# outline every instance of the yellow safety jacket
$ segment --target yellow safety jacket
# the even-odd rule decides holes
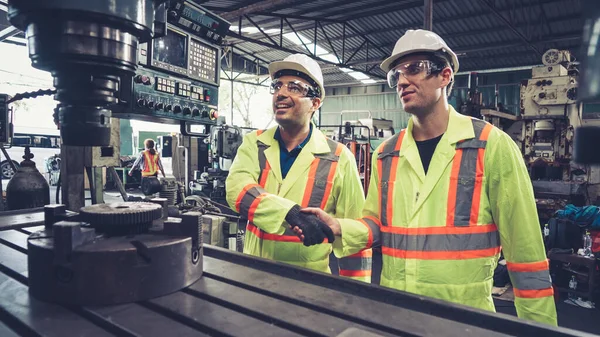
[[[335,217],[359,217],[364,203],[364,194],[359,177],[355,159],[347,148],[341,144],[326,138],[314,125],[311,137],[298,156],[285,179],[281,178],[279,142],[274,137],[277,127],[263,131],[254,131],[245,136],[230,169],[226,182],[227,200],[232,209],[238,212],[249,220],[247,227],[244,246],[244,253],[287,263],[329,273],[329,256],[332,250],[332,245],[326,241],[322,244],[306,247],[289,227],[284,217],[292,207],[297,204],[303,207],[319,207]],[[371,258],[372,250],[368,249],[339,260],[340,275],[368,282],[371,278]]]
[[[382,245],[383,259],[381,285],[413,293],[445,300],[495,312],[492,296],[493,274],[502,248],[514,289],[516,309],[519,317],[553,325],[557,324],[553,295],[532,186],[522,155],[513,140],[505,133],[486,122],[459,114],[450,106],[449,126],[435,149],[427,175],[423,168],[416,143],[412,135],[413,121],[409,121],[408,128],[382,143],[373,155],[371,181],[362,218],[358,220],[340,219],[342,237],[334,241],[335,256],[345,256],[375,245]]]

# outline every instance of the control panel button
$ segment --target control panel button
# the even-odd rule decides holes
[[[205,109],[203,109],[201,113],[201,117],[204,118],[208,118],[209,116],[209,114],[207,110]]]
[[[173,110],[174,113],[181,113],[182,111],[182,109],[180,105],[174,105]]]
[[[146,100],[144,99],[138,99],[137,101],[137,105],[140,107],[145,107],[146,105]]]
[[[204,92],[204,97],[203,97],[205,102],[209,102],[210,101],[211,93],[209,89],[205,89]]]
[[[213,120],[217,119],[218,117],[218,111],[214,109],[211,109],[209,115],[210,119]]]
[[[189,107],[184,107],[183,110],[183,114],[186,115],[190,115],[192,111],[191,110]]]
[[[165,106],[164,111],[165,111],[167,112],[172,110],[172,106],[173,105],[169,104]]]
[[[192,115],[193,117],[200,116],[200,110],[198,108],[194,108],[192,111]]]
[[[164,108],[164,104],[159,102],[159,103],[156,104],[155,109],[158,110],[162,110]]]
[[[148,108],[154,108],[155,103],[152,101],[148,101],[146,105]]]

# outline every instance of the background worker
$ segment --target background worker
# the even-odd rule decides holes
[[[155,149],[155,144],[154,140],[150,139],[144,140],[145,150],[141,152],[131,168],[129,172],[129,176],[132,176],[132,172],[137,169],[141,169],[142,178],[147,177],[158,177],[158,169],[162,173],[163,177],[166,177],[160,157],[160,155]]]
[[[481,120],[458,114],[448,103],[447,97],[459,65],[457,56],[437,34],[423,30],[409,30],[398,40],[390,57],[383,61],[381,68],[388,73],[389,86],[396,88],[404,110],[412,115],[407,128],[380,145],[373,155],[370,185],[362,218],[358,220],[336,219],[317,209],[306,210],[318,216],[331,227],[337,238],[333,244],[336,256],[345,256],[376,245],[382,245],[383,261],[381,285],[491,311],[495,310],[491,294],[494,271],[502,248],[514,290],[518,316],[525,319],[556,325],[556,311],[532,186],[522,155],[513,140],[504,132]],[[296,232],[302,237],[302,228],[294,228]]]
[[[230,169],[226,182],[227,200],[230,206],[248,220],[244,248],[244,252],[253,255],[325,272],[331,272],[329,266],[329,256],[332,250],[331,242],[334,238],[330,229],[315,216],[301,213],[300,207],[317,207],[334,216],[357,218],[364,204],[364,195],[354,157],[344,145],[327,138],[311,121],[312,116],[321,105],[324,98],[323,76],[318,63],[306,55],[296,54],[269,65],[269,72],[272,79],[273,109],[277,126],[267,130],[251,132],[245,136]],[[367,250],[340,260],[340,274],[369,282],[371,277],[371,251]],[[305,232],[305,238],[302,242],[290,228],[290,224],[301,226]]]

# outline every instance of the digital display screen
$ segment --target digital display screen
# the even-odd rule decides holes
[[[189,75],[194,78],[201,80],[217,83],[218,50],[208,45],[192,39],[190,45],[190,62]]]
[[[181,34],[169,29],[166,36],[155,39],[153,45],[153,59],[157,61],[163,62],[176,67],[187,68],[187,57],[188,51],[187,40],[187,36]]]

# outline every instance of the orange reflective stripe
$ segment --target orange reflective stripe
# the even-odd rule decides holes
[[[311,166],[309,172],[307,183],[304,193],[302,204],[303,207],[307,207],[309,203],[312,194],[313,188],[315,184],[315,180],[320,160],[319,158],[315,158],[311,164]]]
[[[382,254],[397,258],[431,260],[457,260],[481,258],[494,256],[500,253],[501,247],[495,247],[486,249],[476,250],[450,251],[411,251],[391,248],[383,246],[382,249]]]
[[[240,212],[240,208],[242,201],[244,197],[250,189],[254,187],[258,187],[260,185],[254,184],[248,184],[250,185],[246,185],[239,194],[236,200],[235,206],[238,213]]]
[[[462,155],[462,150],[457,150],[453,161],[451,173],[450,178],[450,182],[448,198],[447,207],[447,217],[446,226],[454,226],[454,222],[456,209],[456,199],[458,179],[459,172]]]
[[[367,250],[358,251],[360,252],[351,255],[348,257],[372,257],[372,250],[370,249],[365,249]]]
[[[265,188],[266,183],[269,173],[270,169],[271,169],[270,165],[268,161],[266,161],[266,167],[261,171],[259,185],[264,188]]]
[[[254,224],[248,223],[247,230],[251,232],[258,237],[265,240],[284,242],[295,242],[299,243],[302,241],[295,235],[286,235],[270,234],[265,232],[261,230],[256,226]]]
[[[492,232],[498,230],[496,224],[489,224],[485,225],[481,225],[473,227],[423,227],[417,228],[395,227],[380,227],[381,232],[394,234],[415,235],[437,234],[444,235],[471,234]]]
[[[248,213],[248,220],[251,222],[253,222],[254,218],[254,214],[261,200],[267,195],[266,193],[262,193],[257,197],[255,198],[250,207]]]
[[[554,291],[552,287],[549,288],[537,290],[520,290],[516,288],[513,288],[513,289],[515,296],[522,298],[538,298],[549,297],[554,295]]]
[[[257,136],[259,136],[266,130],[257,130]]]
[[[348,270],[341,269],[339,270],[339,274],[340,276],[351,277],[365,277],[372,276],[372,270]]]
[[[507,262],[507,268],[509,271],[518,272],[534,272],[548,270],[549,268],[549,263],[547,259],[543,261],[527,263],[521,263]]]

